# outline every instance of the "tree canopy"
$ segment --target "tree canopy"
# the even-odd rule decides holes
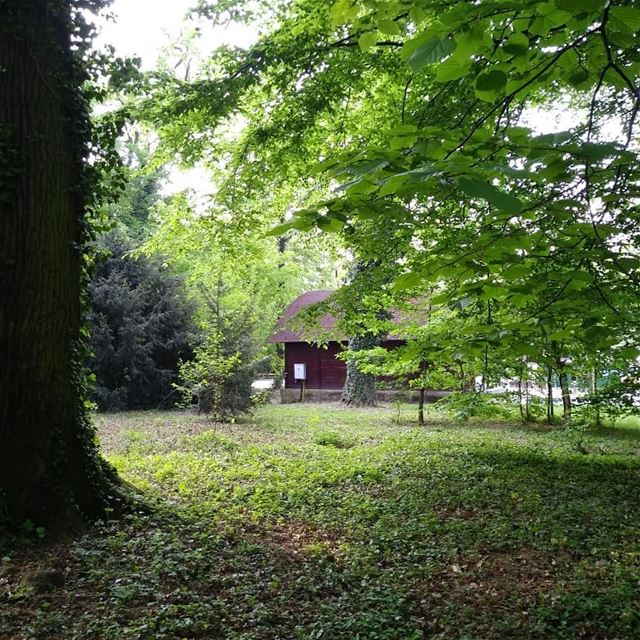
[[[357,260],[375,261],[379,271],[368,292],[384,306],[393,300],[429,295],[435,312],[449,317],[448,330],[429,337],[426,360],[452,363],[464,361],[471,372],[500,376],[508,369],[506,351],[562,377],[568,369],[585,371],[626,366],[638,356],[638,172],[637,135],[640,11],[635,2],[498,0],[479,3],[438,1],[314,2],[300,0],[268,6],[250,3],[200,2],[199,13],[216,21],[262,18],[262,38],[248,50],[219,49],[191,82],[157,77],[148,79],[149,99],[141,101],[140,116],[158,129],[167,158],[176,154],[187,162],[200,161],[215,169],[219,187],[214,200],[239,229],[272,227],[273,235],[302,231],[335,234]]]

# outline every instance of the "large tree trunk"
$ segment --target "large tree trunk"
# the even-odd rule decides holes
[[[79,514],[96,515],[107,505],[107,488],[113,476],[95,451],[94,434],[83,406],[84,381],[80,332],[82,318],[81,295],[84,202],[82,182],[82,108],[78,98],[69,32],[70,2],[48,0],[0,0],[0,507],[4,506],[4,517],[17,523],[27,518],[63,528],[80,523]]]
[[[356,359],[347,359],[347,374],[342,397],[343,402],[350,406],[376,406],[377,402],[377,396],[375,384],[376,380],[375,375],[362,372],[359,368]],[[371,333],[360,336],[356,336],[350,340],[349,347],[349,352],[355,352],[373,348],[379,345],[379,338]]]

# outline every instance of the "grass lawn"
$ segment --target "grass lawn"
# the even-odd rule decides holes
[[[265,406],[252,418],[237,424],[217,425],[189,413],[131,413],[97,417],[103,450],[125,479],[137,487],[157,509],[99,526],[77,542],[45,548],[26,545],[10,553],[0,577],[0,638],[137,639],[340,639],[493,638],[640,639],[640,428],[625,424],[576,438],[562,430],[483,421],[460,424],[434,413],[426,430],[413,425],[415,408],[354,410],[328,405]],[[65,573],[65,585],[47,593],[18,586],[19,574],[36,566],[57,568]]]

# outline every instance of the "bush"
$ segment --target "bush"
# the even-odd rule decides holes
[[[517,410],[512,397],[508,394],[486,394],[470,391],[468,392],[454,392],[436,402],[436,407],[454,415],[459,420],[466,421],[473,417],[478,417],[492,419],[498,418],[503,419],[513,419]]]
[[[577,400],[576,406],[582,415],[582,420],[587,423],[596,424],[603,418],[608,418],[614,422],[618,419],[633,415],[640,415],[640,365],[633,365],[623,374],[610,374],[605,385],[594,392]]]
[[[181,279],[164,268],[160,259],[150,259],[142,256],[137,259],[131,257],[132,244],[123,233],[117,231],[104,235],[97,247],[108,257],[99,263],[89,287],[92,309],[90,315],[92,356],[89,365],[95,375],[96,387],[92,398],[101,410],[116,410],[157,408],[161,403],[174,404],[170,401],[181,362],[190,359],[193,354],[191,346],[194,336],[191,322],[192,306],[185,301]]]
[[[252,409],[251,387],[254,377],[254,367],[244,363],[239,352],[225,354],[220,337],[214,334],[208,337],[204,345],[196,349],[196,356],[194,360],[183,364],[180,371],[181,381],[179,388],[182,392],[184,400],[190,405],[196,399],[198,412],[209,414],[216,420],[225,421],[232,419]]]
[[[324,432],[317,435],[314,440],[317,445],[324,446],[329,446],[342,449],[352,448],[354,445],[353,441],[346,439],[336,432],[328,431],[330,432]]]

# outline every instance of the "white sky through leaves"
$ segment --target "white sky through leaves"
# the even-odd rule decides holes
[[[202,28],[201,49],[203,53],[208,53],[223,43],[247,48],[257,39],[257,30],[250,26],[235,24],[219,27],[212,27],[205,21],[184,23],[185,17],[194,4],[196,0],[115,0],[109,9],[109,13],[115,15],[115,20],[100,20],[101,33],[97,42],[98,46],[108,44],[114,45],[119,56],[141,56],[143,71],[155,68],[161,50],[180,36],[181,31],[198,25]]]
[[[100,32],[95,45],[98,50],[108,45],[115,47],[116,54],[122,57],[141,57],[141,70],[146,71],[153,70],[167,47],[178,42],[181,36],[199,26],[200,31],[199,51],[205,57],[222,44],[247,48],[257,40],[258,30],[251,26],[236,24],[214,27],[205,20],[187,19],[190,9],[196,4],[196,0],[114,0],[107,11],[107,17],[102,17],[97,20]],[[210,173],[204,168],[179,169],[175,166],[169,170],[169,178],[162,190],[165,194],[176,193],[185,189],[190,189],[201,198],[211,191]]]

